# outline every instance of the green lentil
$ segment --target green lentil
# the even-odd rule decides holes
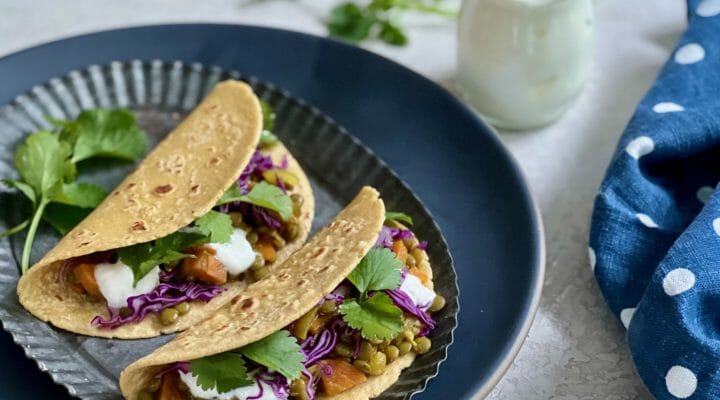
[[[246,236],[246,238],[251,245],[252,243],[252,245],[256,244],[259,239],[259,236],[257,232],[253,231],[249,231]]]
[[[327,315],[335,314],[336,313],[338,309],[337,304],[334,300],[328,300],[323,303],[318,311],[322,314]]]
[[[430,350],[431,346],[431,340],[426,337],[420,337],[415,340],[415,345],[414,343],[413,350],[418,354],[422,354],[426,353]]]
[[[303,340],[307,338],[308,331],[316,317],[319,308],[320,307],[316,306],[296,321],[293,327],[293,336],[299,339]]]
[[[399,355],[401,356],[406,354],[412,350],[412,343],[405,341],[407,342],[402,342],[398,347],[399,351]]]
[[[400,352],[399,348],[394,345],[389,345],[385,351],[385,354],[387,358],[387,362],[390,363],[394,362],[399,356]]]
[[[180,315],[184,315],[188,313],[190,309],[190,306],[188,302],[182,302],[173,307],[178,311]]]
[[[290,385],[290,394],[294,399],[299,400],[308,400],[306,392],[306,384],[305,380],[301,379],[294,379]]]
[[[286,227],[284,233],[285,239],[289,241],[295,240],[299,236],[300,230],[299,223],[298,225],[297,221],[291,220]]]
[[[439,311],[445,307],[446,303],[446,299],[441,295],[436,295],[429,309],[430,312],[435,312]]]
[[[158,391],[161,385],[161,381],[159,378],[155,378],[151,380],[148,385],[147,390],[151,392],[155,392]]]
[[[387,363],[387,359],[385,354],[381,352],[376,352],[372,357],[369,363],[370,367],[370,375],[376,376],[381,375],[384,371]]]
[[[270,274],[270,272],[268,268],[263,266],[264,267],[257,268],[252,271],[253,272],[253,276],[256,281],[260,281],[266,277]]]
[[[366,361],[358,359],[353,362],[353,366],[354,366],[362,372],[366,374],[370,374],[371,370],[370,364]]]
[[[174,323],[178,320],[179,316],[179,312],[176,309],[172,308],[168,308],[163,310],[162,310],[160,314],[160,317],[162,324],[166,325],[170,325]]]
[[[334,349],[335,354],[336,354],[342,357],[352,357],[353,353],[354,353],[353,349],[349,346],[345,344],[341,343],[337,343]]]
[[[370,343],[363,341],[360,346],[360,348],[358,354],[358,359],[366,361],[370,361],[372,357],[372,356],[376,351],[375,347],[370,344]]]
[[[255,259],[251,267],[254,271],[255,270],[259,269],[265,266],[265,261],[264,257],[260,254],[256,254]]]
[[[276,249],[280,249],[286,245],[286,241],[282,237],[276,230],[274,230],[270,233],[270,237],[272,241],[273,245]]]

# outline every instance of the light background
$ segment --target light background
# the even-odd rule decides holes
[[[593,279],[587,260],[588,224],[594,197],[617,141],[637,102],[649,87],[685,27],[685,2],[681,0],[604,0],[596,6],[594,53],[594,75],[577,101],[561,119],[547,128],[531,132],[502,134],[502,138],[523,167],[543,214],[547,240],[547,270],[543,295],[535,322],[524,346],[507,374],[491,395],[489,399],[601,399],[610,400],[650,398],[634,371],[624,339],[624,328],[608,311]],[[0,0],[0,56],[37,44],[78,34],[119,27],[176,22],[214,22],[264,25],[325,35],[323,20],[337,0],[71,0]],[[404,48],[394,48],[377,43],[365,46],[412,68],[446,86],[451,85],[455,64],[455,23],[439,18],[411,18],[405,21],[410,33],[410,45]]]

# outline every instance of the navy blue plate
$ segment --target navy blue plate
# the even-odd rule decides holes
[[[261,27],[201,24],[140,27],[90,34],[47,44],[13,54],[0,60],[0,104],[8,103],[16,96],[53,77],[92,64],[103,64],[114,60],[151,59],[180,60],[235,69],[273,83],[304,99],[333,118],[375,151],[410,185],[432,213],[445,235],[455,260],[461,296],[459,322],[453,345],[438,375],[416,399],[458,399],[487,394],[510,364],[530,327],[540,294],[544,268],[544,252],[541,222],[528,189],[517,167],[494,133],[452,95],[429,80],[391,61],[356,47],[309,35]],[[0,387],[8,398],[63,398],[68,396],[64,389],[53,384],[12,342],[6,333],[0,333]]]

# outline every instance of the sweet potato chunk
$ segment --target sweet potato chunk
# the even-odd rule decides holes
[[[102,297],[99,287],[94,274],[95,268],[95,264],[82,263],[75,267],[73,271],[75,277],[85,291],[90,294],[100,297]]]
[[[408,255],[408,251],[406,246],[405,245],[402,240],[397,240],[393,243],[392,248],[392,250],[396,257],[397,258],[404,264],[406,263]]]
[[[209,284],[220,285],[227,283],[227,271],[222,263],[215,258],[215,251],[209,247],[201,247],[188,250],[196,257],[183,259],[180,268],[180,275],[189,279],[193,278]]]
[[[429,281],[429,277],[425,272],[415,267],[409,269],[409,273],[417,277],[424,285],[428,283]]]
[[[338,394],[351,388],[367,381],[365,374],[346,361],[337,359],[331,359],[321,361],[332,368],[332,375],[320,374],[320,385],[321,391],[330,396]]]
[[[255,245],[255,250],[261,254],[266,261],[266,262],[271,263],[276,260],[276,252],[273,246],[272,241],[269,237],[261,237]]]
[[[179,376],[175,373],[166,373],[162,378],[160,387],[158,391],[155,396],[155,400],[182,400],[187,398],[179,389]]]

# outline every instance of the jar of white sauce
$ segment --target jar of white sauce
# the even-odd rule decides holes
[[[560,116],[581,90],[591,71],[593,11],[592,0],[464,0],[460,13],[458,37],[458,89],[463,97],[492,124],[498,127],[516,130],[530,129],[546,125]]]

